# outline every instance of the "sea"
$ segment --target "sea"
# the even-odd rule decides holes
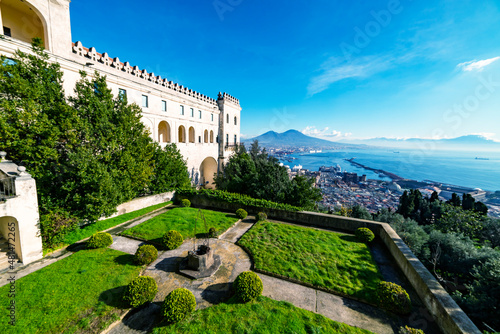
[[[302,164],[302,168],[317,172],[321,166],[333,166],[340,165],[342,171],[353,172],[359,175],[365,174],[368,179],[384,180],[391,181],[389,177],[383,177],[372,171],[354,166],[344,159],[355,158],[355,161],[365,166],[390,172],[404,178],[420,181],[432,181],[446,184],[480,189],[488,191],[500,191],[500,152],[472,152],[462,151],[383,149],[377,149],[347,150],[332,150],[315,153],[304,152],[288,155],[294,160],[281,162],[291,167]]]

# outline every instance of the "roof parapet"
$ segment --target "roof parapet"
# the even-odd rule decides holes
[[[233,103],[237,105],[240,105],[239,100],[236,98],[224,92],[224,93],[219,92],[218,95],[218,100],[225,100]]]
[[[74,54],[115,69],[121,72],[129,74],[137,78],[140,78],[159,85],[165,88],[182,93],[202,101],[213,105],[217,105],[217,101],[214,99],[188,88],[168,80],[155,75],[154,73],[148,73],[146,69],[141,70],[138,66],[131,66],[129,62],[121,62],[118,57],[112,58],[106,53],[99,53],[94,47],[88,48],[84,47],[80,41],[75,42],[77,43],[73,43],[72,50]]]

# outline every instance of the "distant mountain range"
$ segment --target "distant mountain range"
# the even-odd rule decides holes
[[[346,139],[343,142],[355,144],[362,144],[374,146],[379,146],[405,149],[403,148],[413,149],[417,148],[424,149],[464,150],[477,150],[481,151],[494,150],[500,150],[500,142],[489,139],[481,135],[467,135],[454,138],[446,139],[424,139],[416,138],[400,139],[380,137],[378,138],[352,140]]]
[[[254,140],[258,140],[259,145],[263,147],[271,147],[275,148],[280,147],[284,148],[293,147],[305,147],[315,149],[327,149],[350,148],[360,148],[363,146],[353,144],[334,142],[309,136],[305,135],[299,131],[293,129],[282,133],[278,133],[274,131],[269,131],[257,137],[246,139],[242,139],[242,143],[251,144]]]
[[[338,149],[343,148],[360,149],[364,149],[375,146],[405,149],[426,149],[459,150],[495,151],[500,150],[500,142],[492,140],[480,135],[469,135],[446,139],[422,139],[416,138],[400,139],[381,137],[369,139],[345,139],[335,142],[305,135],[299,131],[293,129],[282,133],[278,133],[274,131],[269,131],[259,136],[241,140],[247,144],[251,144],[254,140],[258,140],[260,146],[276,148],[280,147],[285,149],[289,147],[319,149]]]

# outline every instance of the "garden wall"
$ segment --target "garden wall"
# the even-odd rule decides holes
[[[128,202],[120,204],[117,208],[117,212],[109,217],[104,217],[99,220],[101,220],[110,218],[127,213],[145,208],[154,205],[166,202],[172,200],[175,193],[171,192],[164,193],[136,198]]]
[[[273,209],[263,209],[231,203],[210,200],[202,196],[197,195],[190,198],[191,202],[195,206],[232,211],[242,207],[249,212],[256,213],[263,210],[269,218],[287,221],[302,225],[322,227],[352,233],[359,227],[368,227],[382,240],[396,262],[415,290],[442,331],[447,334],[477,333],[482,334],[479,330],[432,275],[406,245],[389,224],[314,212],[296,211],[285,211]]]

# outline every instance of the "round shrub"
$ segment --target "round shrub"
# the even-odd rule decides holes
[[[249,271],[245,271],[238,275],[234,282],[234,288],[238,297],[244,302],[248,302],[255,299],[261,295],[263,290],[263,284],[260,278],[256,273]]]
[[[379,305],[383,308],[398,314],[409,314],[411,310],[411,301],[409,296],[407,292],[400,286],[396,284],[391,282],[381,281],[378,285],[377,290],[377,294]]]
[[[170,250],[172,250],[178,248],[183,242],[183,238],[181,234],[177,231],[173,230],[170,230],[164,235],[162,239],[162,243],[165,249]]]
[[[191,205],[191,204],[190,200],[186,199],[182,199],[180,205],[181,203],[181,207],[190,207]]]
[[[248,214],[247,213],[245,210],[240,208],[236,210],[236,216],[241,219],[242,219],[246,218]]]
[[[153,300],[158,290],[157,285],[155,281],[152,277],[146,276],[140,276],[131,281],[126,288],[123,297],[124,301],[128,303],[132,307],[138,307],[144,304]]]
[[[399,332],[399,334],[425,334],[423,330],[412,328],[408,326],[404,326],[406,327],[400,327]]]
[[[109,246],[113,243],[113,239],[111,235],[108,233],[103,232],[99,232],[94,234],[90,237],[86,243],[86,247],[90,249],[105,248]]]
[[[196,307],[196,301],[194,296],[192,292],[184,288],[178,288],[169,293],[166,297],[163,304],[161,313],[165,317],[166,321],[170,323],[174,323],[179,321],[183,319],[190,313],[194,311]]]
[[[263,221],[267,220],[267,214],[263,212],[259,212],[257,215],[258,221]]]
[[[358,228],[355,232],[356,237],[361,241],[365,243],[370,243],[375,237],[374,233],[369,229],[367,228],[361,227],[363,228]]]
[[[214,227],[210,227],[208,234],[209,237],[212,238],[217,238],[217,232],[215,228]]]
[[[137,250],[135,254],[134,259],[137,264],[142,265],[149,264],[156,260],[158,256],[158,252],[156,248],[152,245],[141,245]]]

